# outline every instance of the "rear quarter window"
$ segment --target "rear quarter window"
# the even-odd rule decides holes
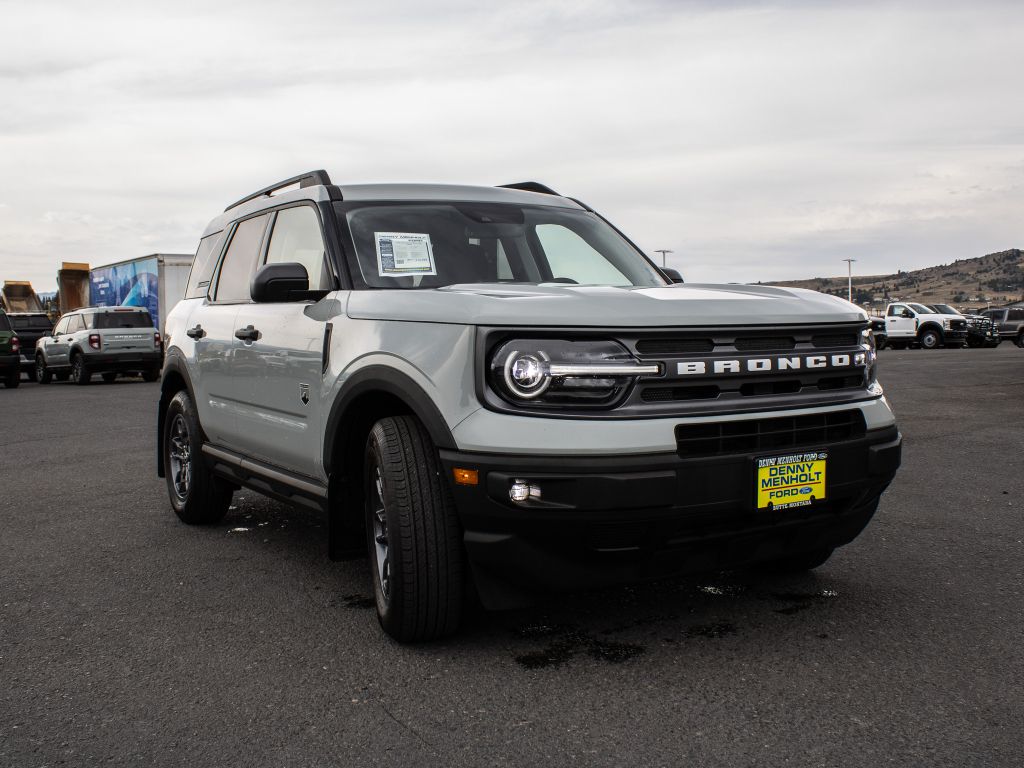
[[[222,231],[207,236],[201,239],[191,269],[185,293],[185,298],[202,298],[207,295],[210,283],[223,242],[224,232]]]

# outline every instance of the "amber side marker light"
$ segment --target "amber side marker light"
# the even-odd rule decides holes
[[[478,470],[459,468],[454,468],[453,472],[455,483],[461,485],[478,485]]]

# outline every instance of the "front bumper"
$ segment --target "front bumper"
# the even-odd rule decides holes
[[[478,470],[478,486],[450,484],[463,528],[466,550],[483,603],[492,609],[528,603],[531,591],[573,589],[658,578],[681,573],[733,568],[820,548],[841,546],[853,540],[872,518],[879,497],[893,478],[900,463],[901,436],[894,426],[867,432],[863,438],[798,450],[828,450],[827,500],[805,507],[773,513],[756,511],[754,459],[780,451],[685,459],[676,454],[595,457],[505,456],[441,450],[441,460],[450,479],[455,467]],[[542,499],[518,505],[508,500],[508,486],[514,478],[527,480],[542,488]]]
[[[943,336],[945,343],[956,342],[963,342],[967,340],[969,333],[968,329],[959,330],[951,329],[943,331]]]
[[[106,372],[115,371],[119,372],[136,371],[161,368],[162,362],[162,353],[158,350],[150,352],[135,351],[122,353],[97,353],[85,355],[86,364],[91,372]]]

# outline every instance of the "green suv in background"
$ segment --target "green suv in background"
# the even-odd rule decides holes
[[[6,313],[0,309],[0,378],[8,388],[17,388],[20,383],[20,344],[18,336],[14,330]]]

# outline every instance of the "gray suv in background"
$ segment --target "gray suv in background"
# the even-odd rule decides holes
[[[118,374],[139,374],[147,381],[155,381],[159,378],[162,361],[162,340],[147,310],[136,307],[93,307],[75,310],[62,316],[50,335],[39,338],[35,351],[36,377],[41,384],[49,383],[55,375],[61,378],[70,377],[74,383],[82,385],[89,384],[94,374],[100,374],[105,382],[113,381]]]
[[[385,631],[402,642],[429,639],[454,631],[470,590],[489,608],[520,606],[536,592],[651,579],[675,573],[755,565],[784,571],[815,568],[867,526],[900,463],[901,437],[876,376],[875,349],[865,313],[846,301],[814,292],[758,285],[682,285],[587,205],[533,182],[497,187],[426,185],[336,185],[319,170],[249,194],[212,220],[202,235],[185,295],[166,320],[167,349],[158,414],[158,474],[166,479],[171,506],[186,524],[212,524],[223,518],[235,490],[244,487],[328,515],[328,552],[335,557],[368,553],[378,616]]]

